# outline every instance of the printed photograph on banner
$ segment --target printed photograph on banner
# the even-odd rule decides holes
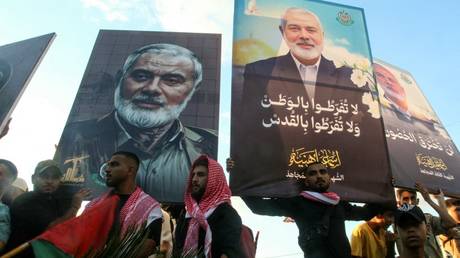
[[[415,181],[421,182],[432,190],[442,189],[447,194],[460,195],[458,185],[460,181],[460,156],[457,148],[418,85],[414,77],[407,71],[380,60],[374,60],[373,66],[378,88],[381,105],[381,111],[383,119],[393,175],[397,186],[412,188]]]
[[[185,184],[193,161],[203,153],[217,159],[218,139],[221,36],[217,34],[101,30],[98,36],[70,114],[55,155],[65,172],[64,183],[68,186],[85,186],[91,188],[96,195],[105,190],[105,165],[113,153],[119,151],[127,151],[135,153],[140,158],[140,165],[137,174],[137,183],[147,193],[162,202],[179,203],[183,202]]]
[[[376,88],[372,68],[372,59],[363,9],[325,2],[292,0],[288,1],[269,1],[235,0],[233,47],[231,157],[236,162],[230,181],[233,192],[238,195],[271,196],[291,196],[298,193],[298,183],[304,176],[300,171],[311,163],[319,162],[325,164],[333,177],[332,189],[348,200],[384,202],[393,198],[388,193],[391,179]]]
[[[1,133],[7,124],[16,105],[21,97],[34,73],[48,49],[56,35],[55,33],[48,34],[25,40],[5,45],[0,47],[0,131]]]

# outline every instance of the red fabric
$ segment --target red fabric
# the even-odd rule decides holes
[[[255,258],[256,252],[256,243],[254,239],[252,230],[248,227],[246,225],[242,225],[241,236],[241,246],[242,250],[246,257],[247,258]]]
[[[308,191],[303,191],[299,194],[303,197],[310,200],[320,202],[325,204],[334,205],[338,204],[340,200],[340,196],[333,192],[323,192],[323,193]]]
[[[204,159],[208,159],[208,179],[205,191],[199,203],[198,204],[191,195],[192,187],[192,178],[191,173],[195,165],[195,161],[190,172],[184,199],[187,213],[191,216],[183,251],[186,253],[196,249],[198,245],[199,229],[201,227],[206,231],[204,251],[207,258],[211,257],[211,249],[212,233],[206,219],[218,205],[225,202],[230,203],[231,191],[226,180],[223,169],[216,161],[202,154],[197,160]]]
[[[121,234],[122,236],[130,225],[139,225],[143,223],[149,219],[149,215],[157,215],[154,219],[163,217],[161,212],[160,203],[144,192],[142,190],[140,187],[136,187],[135,191],[131,194],[126,202],[120,212],[120,216]],[[104,202],[112,196],[116,195],[111,190],[91,202],[87,205],[87,209],[99,204],[99,203]],[[157,208],[156,214],[150,214]]]
[[[127,230],[128,226],[133,225],[139,225],[143,223],[149,219],[149,216],[154,209],[157,209],[156,213],[157,217],[155,218],[161,218],[162,214],[160,206],[160,203],[147,194],[141,190],[138,186],[135,191],[130,196],[126,203],[121,210],[120,217],[122,228],[121,232],[122,236]]]
[[[114,195],[104,201],[96,203],[89,208],[85,209],[85,212],[80,216],[70,219],[51,228],[40,235],[35,239],[42,239],[48,241],[66,253],[75,257],[80,257],[87,253],[90,248],[97,249],[101,248],[105,243],[114,220],[116,208],[119,200],[118,196]]]

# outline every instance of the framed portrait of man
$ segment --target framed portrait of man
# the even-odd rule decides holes
[[[115,151],[127,151],[135,153],[141,159],[136,179],[139,186],[146,192],[161,202],[178,203],[182,202],[186,179],[193,161],[202,153],[217,158],[217,137],[218,127],[220,68],[220,53],[221,37],[217,34],[100,30],[85,73],[55,155],[65,172],[64,181],[67,185],[88,186],[97,194],[105,190],[105,164]]]
[[[235,0],[233,56],[231,156],[235,163],[230,182],[233,191],[236,195],[279,197],[293,196],[299,192],[298,186],[304,177],[300,170],[316,162],[326,165],[332,177],[332,190],[338,192],[343,199],[366,202],[386,202],[391,200],[391,176],[375,84],[372,71],[372,58],[363,9],[320,1],[302,1],[298,0],[280,1],[269,0],[265,1]]]

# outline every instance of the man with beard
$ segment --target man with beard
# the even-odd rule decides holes
[[[303,184],[303,191],[297,196],[289,198],[273,198],[269,199],[258,197],[242,197],[246,204],[254,213],[262,215],[279,216],[285,216],[293,218],[299,230],[298,243],[304,253],[304,257],[313,258],[351,258],[351,251],[345,230],[345,220],[368,220],[378,213],[380,208],[376,206],[372,209],[369,205],[362,207],[354,206],[345,201],[341,201],[339,196],[336,193],[327,191],[331,183],[331,177],[328,172],[326,167],[320,163],[312,163],[305,170],[299,172],[304,173],[305,177]],[[227,170],[229,171],[233,168],[235,164],[233,160],[227,159]]]
[[[122,237],[128,231],[130,226],[139,226],[145,224],[148,229],[148,233],[145,240],[137,257],[146,257],[153,254],[156,246],[159,246],[160,242],[161,232],[163,217],[160,205],[155,199],[145,193],[141,188],[136,185],[135,180],[139,165],[139,159],[135,154],[123,151],[113,153],[105,168],[106,174],[106,186],[113,188],[103,195],[89,203],[82,215],[83,217],[92,210],[104,210],[97,207],[105,207],[109,206],[114,207],[114,212],[95,225],[88,225],[94,227],[112,221],[111,231],[119,232]],[[105,238],[106,236],[102,235],[100,236],[90,236],[98,238]],[[111,205],[111,203],[116,203],[116,205]]]
[[[416,110],[410,106],[406,90],[400,84],[398,80],[392,72],[383,66],[375,62],[373,65],[374,72],[378,83],[381,87],[384,93],[383,95],[384,99],[380,102],[385,106],[384,111],[386,111],[385,109],[391,110],[397,117],[403,121],[409,122],[413,123],[411,119],[415,118],[422,122],[426,126],[431,126],[432,129],[434,123],[439,123],[436,118],[429,116],[422,110]],[[426,109],[430,109],[430,107],[426,107]],[[389,117],[391,115],[386,115]]]
[[[227,184],[225,176],[222,167],[214,160],[203,155],[194,162],[190,174],[185,195],[185,210],[179,218],[175,232],[174,257],[195,257],[195,254],[199,253],[198,257],[229,258],[243,258],[246,256],[242,252],[240,246],[240,240],[242,225],[241,219],[236,211],[230,204],[231,192]]]
[[[115,110],[102,118],[69,124],[66,128],[57,152],[57,157],[64,166],[77,167],[81,173],[85,174],[85,179],[92,189],[105,186],[99,174],[102,170],[101,165],[110,158],[111,153],[121,150],[136,153],[140,159],[140,165],[137,177],[137,182],[145,192],[161,201],[182,202],[186,178],[192,161],[203,153],[215,157],[217,153],[217,136],[215,131],[201,128],[183,126],[178,118],[197,89],[202,79],[202,65],[193,52],[180,46],[168,44],[151,44],[138,49],[128,56],[117,80],[114,100]]]
[[[57,163],[51,160],[45,160],[38,163],[32,176],[32,182],[34,187],[33,191],[25,193],[18,197],[13,203],[10,208],[11,214],[11,236],[6,246],[6,250],[10,250],[36,237],[48,229],[56,225],[75,217],[81,205],[83,199],[89,197],[90,193],[88,189],[81,189],[71,197],[59,190],[61,183],[62,173]],[[32,257],[32,250],[30,249],[16,257]]]
[[[285,197],[297,194],[292,186],[285,172],[291,169],[288,165],[292,150],[302,148],[309,151],[324,149],[338,150],[341,160],[356,160],[356,155],[342,148],[346,146],[358,152],[368,153],[366,147],[370,141],[374,141],[380,137],[378,133],[382,126],[380,120],[372,117],[367,111],[370,107],[362,103],[363,96],[370,91],[368,85],[356,85],[351,81],[352,69],[346,66],[336,67],[334,63],[322,55],[325,39],[325,32],[318,17],[310,11],[299,8],[288,8],[282,17],[279,28],[283,39],[290,50],[287,54],[247,64],[244,71],[244,80],[240,105],[236,105],[232,112],[238,116],[232,124],[232,143],[231,156],[238,164],[234,171],[236,176],[229,179],[233,191],[238,194],[251,195],[262,193],[272,196]],[[366,157],[364,166],[356,165],[362,162],[348,163],[344,169],[353,173],[358,177],[363,167],[383,162],[381,158],[387,155],[382,147]],[[320,122],[339,121],[346,127],[345,122],[359,124],[361,131],[353,135],[349,134],[353,129],[347,131],[344,127],[335,132],[320,129]],[[356,107],[354,112],[347,111],[339,115],[314,109],[317,107],[337,105],[341,101]],[[366,189],[370,185],[380,183],[363,185],[360,190],[374,191],[376,189]]]

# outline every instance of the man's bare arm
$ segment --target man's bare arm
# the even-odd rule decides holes
[[[447,209],[442,207],[438,205],[432,200],[428,191],[421,183],[416,183],[415,186],[416,190],[421,193],[422,196],[427,203],[437,212],[439,216],[441,221],[441,225],[447,230],[455,226],[456,226],[456,222],[453,219],[448,213]]]

